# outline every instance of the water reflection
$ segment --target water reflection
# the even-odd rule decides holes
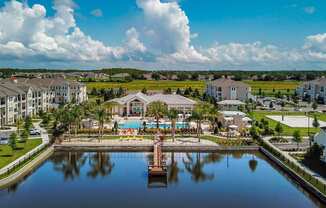
[[[102,207],[138,207],[151,208],[154,203],[156,208],[177,207],[214,207],[218,201],[219,207],[263,207],[267,208],[282,207],[323,207],[310,194],[299,188],[288,178],[283,176],[262,154],[255,152],[250,152],[179,153],[169,152],[164,153],[168,167],[167,178],[150,178],[144,175],[147,171],[148,160],[152,160],[152,153],[108,152],[56,152],[51,158],[42,165],[22,183],[18,183],[7,189],[0,191],[0,207],[20,208],[25,207],[46,208],[67,207],[73,208]],[[233,200],[236,195],[238,200]],[[239,186],[243,191],[239,192]],[[111,180],[106,180],[109,176]]]
[[[104,176],[110,175],[113,169],[115,164],[111,161],[110,154],[106,152],[97,152],[94,154],[90,154],[89,160],[89,164],[91,169],[87,172],[87,176],[92,177],[90,178],[95,178],[99,176],[105,177]]]
[[[84,153],[80,152],[67,152],[63,153],[55,153],[54,157],[51,157],[51,161],[53,162],[55,171],[62,172],[65,180],[74,180],[74,179],[79,177],[80,175],[80,171],[81,167],[85,164],[87,158],[86,157]]]
[[[203,182],[205,181],[214,179],[214,173],[206,173],[204,170],[205,165],[209,163],[201,157],[201,153],[194,153],[195,156],[193,158],[193,155],[189,153],[186,153],[186,158],[183,158],[183,163],[186,171],[191,174],[191,176],[192,180],[198,183],[199,182]]]
[[[230,167],[229,154],[232,158],[241,159],[245,153],[243,152],[232,152],[225,154],[215,152],[211,153],[202,153],[198,152],[194,153],[178,153],[173,152],[169,153],[163,153],[168,165],[168,172],[166,181],[170,184],[179,184],[179,175],[185,171],[191,176],[191,180],[197,183],[213,180],[216,175],[205,168],[207,165],[221,162],[226,158],[226,167]],[[79,177],[81,172],[81,168],[87,164],[86,176],[94,179],[100,176],[102,177],[109,176],[114,171],[115,165],[115,160],[118,160],[116,153],[102,152],[93,152],[89,153],[77,152],[57,152],[50,160],[52,161],[55,171],[62,172],[65,180],[73,180]],[[248,162],[249,168],[253,172],[257,169],[258,163],[253,154],[252,157]],[[147,161],[153,161],[153,154],[146,152],[145,157]],[[113,158],[111,157],[111,153],[116,156]],[[14,186],[11,190],[15,190]],[[127,152],[122,154],[128,154]],[[176,159],[176,154],[178,155]]]
[[[253,158],[249,160],[249,167],[252,172],[255,172],[256,168],[257,168],[258,162],[255,158],[254,154],[252,157]]]
[[[177,184],[179,181],[179,175],[180,171],[183,171],[179,168],[178,163],[175,159],[175,154],[173,151],[171,154],[171,161],[169,165],[168,166],[168,173],[167,180],[168,178],[168,183],[173,184]]]

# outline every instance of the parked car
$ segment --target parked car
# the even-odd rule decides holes
[[[7,144],[8,144],[8,138],[6,138],[2,137],[1,139],[0,137],[0,144],[4,145]]]
[[[40,135],[41,133],[39,129],[31,129],[29,133],[31,133],[29,134],[33,136],[34,135]]]

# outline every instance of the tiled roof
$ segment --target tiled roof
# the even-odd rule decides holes
[[[244,87],[248,87],[250,86],[240,81],[235,81],[231,79],[227,78],[222,78],[209,82],[212,84],[218,86],[227,86]]]

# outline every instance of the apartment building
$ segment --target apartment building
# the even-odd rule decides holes
[[[254,96],[251,95],[251,87],[248,85],[244,83],[239,81],[235,81],[228,78],[221,78],[216,80],[208,82],[207,81],[206,88],[206,94],[213,97],[218,101],[227,100],[239,100],[244,101],[250,99],[254,99]]]
[[[60,104],[70,102],[81,103],[87,100],[86,85],[72,81],[68,81],[61,78],[52,79],[48,78],[43,79],[37,78],[28,79],[22,78],[10,78],[12,79],[0,80],[0,125],[14,124],[19,118],[23,118],[29,115],[31,116],[36,114],[41,111],[47,111],[58,106]]]
[[[315,100],[319,102],[320,103],[326,103],[326,78],[324,77],[311,81],[308,81],[301,84],[296,90],[297,94],[304,100],[308,100],[312,101]]]

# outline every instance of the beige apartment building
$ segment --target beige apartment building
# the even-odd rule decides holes
[[[52,108],[56,108],[60,103],[74,102],[79,104],[87,100],[86,86],[84,84],[72,81],[68,81],[61,78],[44,78],[46,79],[36,78],[29,79],[21,78],[18,79],[15,78],[0,80],[0,125],[10,125],[15,123],[17,119],[35,115],[41,111],[47,111]]]
[[[255,99],[255,97],[251,95],[251,87],[248,85],[244,83],[239,81],[235,81],[228,78],[221,78],[216,80],[208,82],[207,81],[206,88],[206,94],[213,97],[218,101],[227,100],[239,100],[244,101],[250,99]]]

